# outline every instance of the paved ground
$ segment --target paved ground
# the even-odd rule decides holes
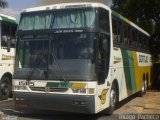
[[[142,114],[140,113],[145,114],[160,114],[160,92],[153,91],[151,92],[147,92],[147,94],[142,97],[130,98],[130,102],[129,100],[126,104],[125,102],[126,102],[125,100],[123,105],[124,106],[122,106],[113,113],[116,114],[128,114],[132,113],[132,114],[136,113],[135,114],[139,113]]]
[[[156,116],[156,119],[160,120],[160,92],[154,91],[148,91],[147,94],[142,97],[133,96],[121,102],[119,108],[116,110],[115,110],[114,114],[110,116],[102,115],[94,115],[90,116],[86,115],[81,115],[63,114],[63,115],[59,113],[47,114],[45,112],[41,114],[28,114],[26,115],[18,113],[13,110],[13,101],[14,100],[10,99],[6,101],[1,101],[0,104],[0,118],[3,120],[107,120],[105,119],[113,120],[117,120],[117,117],[119,120],[121,119],[127,119],[121,115],[130,114],[159,114],[159,116]],[[130,116],[133,117],[134,117],[135,116]],[[128,119],[126,120],[129,120],[129,117]],[[133,119],[135,118],[131,118]]]

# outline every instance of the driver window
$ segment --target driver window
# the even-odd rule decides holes
[[[99,51],[98,60],[99,58],[98,62],[99,66],[98,64],[99,68],[99,84],[103,84],[105,81],[105,79],[108,75],[109,59],[110,57],[110,51],[109,53],[110,49],[110,45],[109,38],[108,39],[107,35],[101,34],[99,44]]]
[[[108,11],[104,9],[100,9],[99,12],[99,25],[100,31],[105,33],[109,35],[110,33],[110,27],[109,22],[110,24],[109,19],[109,12]]]

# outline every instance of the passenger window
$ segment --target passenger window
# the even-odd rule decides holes
[[[7,47],[7,44],[10,44],[11,48],[14,48],[15,46],[16,38],[15,37],[17,26],[15,25],[11,25],[4,22],[2,22],[1,27],[1,46],[5,48]]]
[[[116,21],[117,20],[112,19],[112,23],[113,35],[113,42],[116,43],[117,43],[118,39],[117,35],[118,35],[117,31],[118,25]]]
[[[124,28],[123,40],[124,44],[128,44],[128,27],[125,25],[123,26]]]
[[[122,41],[122,33],[121,35],[122,32],[121,27],[122,23],[120,22],[118,22],[118,29],[116,30],[118,30],[117,34],[118,32],[117,38],[118,36],[118,43],[121,43]]]
[[[132,32],[132,46],[135,47],[136,47],[137,44],[136,33],[133,29]]]
[[[143,38],[141,34],[139,34],[138,47],[141,48],[142,46],[143,41],[142,38]]]
[[[128,45],[131,45],[132,43],[132,32],[131,28],[128,28]]]
[[[145,49],[147,49],[148,51],[149,47],[149,40],[146,36],[145,38],[144,45],[145,45]]]
[[[113,18],[112,21],[113,35],[113,42],[116,43],[121,43],[122,41],[122,33],[121,26],[122,28],[122,23],[117,21],[116,18]]]

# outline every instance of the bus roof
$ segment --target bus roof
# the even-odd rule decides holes
[[[45,10],[60,9],[68,8],[72,8],[87,7],[104,7],[109,10],[111,9],[107,6],[101,3],[86,2],[78,2],[74,3],[64,3],[49,5],[36,7],[25,9],[21,12],[31,12]]]
[[[0,21],[3,21],[15,24],[17,24],[16,19],[17,18],[15,18],[11,16],[10,16],[0,13]]]
[[[76,3],[64,3],[49,5],[36,7],[25,9],[22,11],[22,13],[29,12],[48,10],[57,9],[73,8],[84,7],[99,7],[104,8],[112,12],[113,16],[114,15],[123,21],[137,29],[142,32],[148,36],[150,36],[149,33],[148,33],[132,22],[126,18],[116,12],[112,10],[111,9],[111,8],[106,5],[101,3],[85,2],[78,2]]]

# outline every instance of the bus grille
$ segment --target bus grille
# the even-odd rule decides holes
[[[48,92],[65,92],[69,89],[67,88],[49,88],[47,91]],[[29,88],[33,91],[37,91],[46,92],[46,89],[45,87],[31,87]]]

